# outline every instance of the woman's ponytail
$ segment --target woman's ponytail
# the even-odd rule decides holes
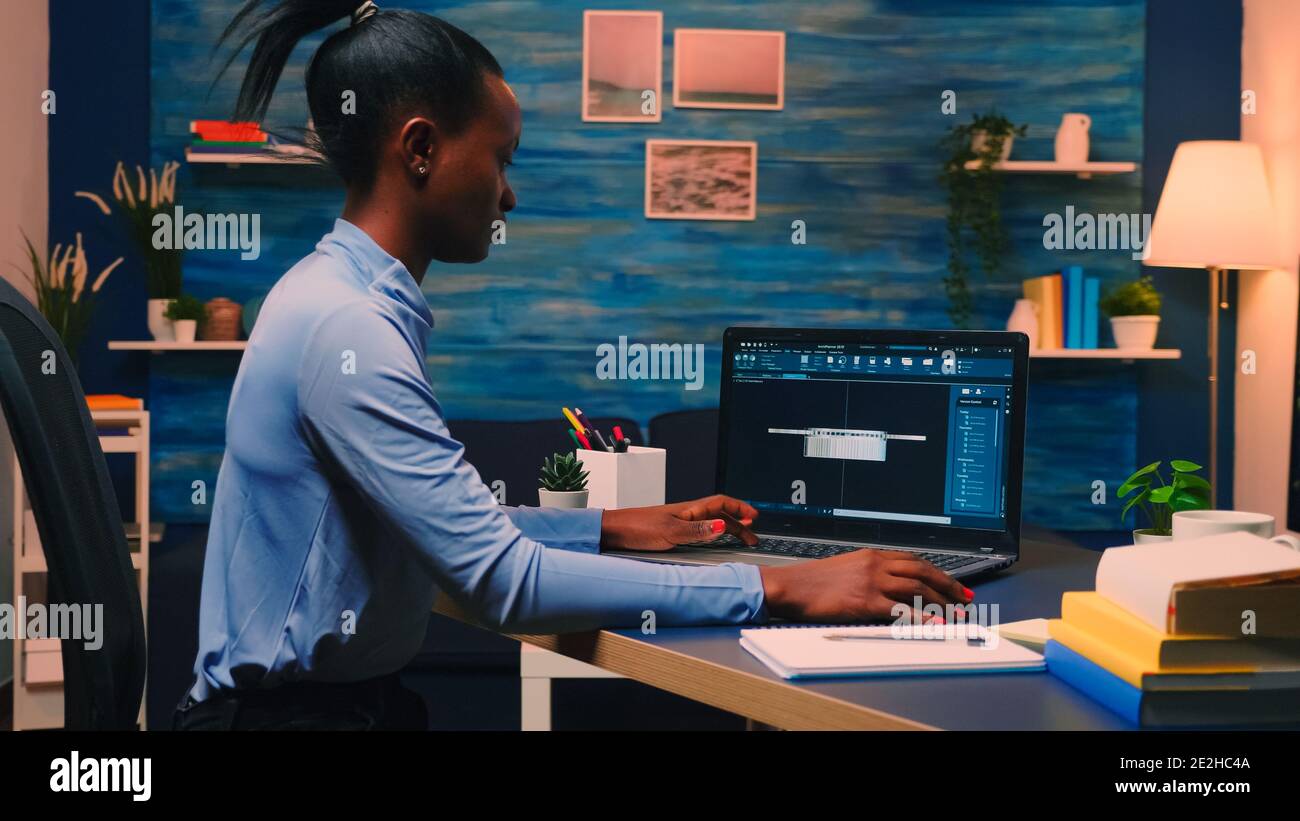
[[[265,115],[274,91],[288,58],[301,39],[342,19],[351,17],[366,0],[282,0],[269,8],[264,0],[248,0],[221,35],[217,47],[237,38],[235,49],[221,69],[223,74],[238,53],[251,42],[257,41],[240,89],[234,115],[235,120],[261,120]]]
[[[399,9],[378,8],[362,0],[280,0],[272,5],[264,0],[248,0],[224,31],[217,46],[233,41],[236,47],[221,69],[222,74],[249,43],[256,43],[235,106],[234,119],[262,121],[289,56],[302,38],[347,17],[353,24],[328,36],[312,57],[305,74],[307,99],[315,130],[307,142],[320,151],[348,185],[367,186],[374,180],[379,146],[394,122],[417,113],[432,117],[451,134],[460,131],[480,111],[487,96],[484,74],[503,76],[499,63],[481,43],[454,25],[431,15]],[[349,92],[356,109],[344,113],[341,95]]]

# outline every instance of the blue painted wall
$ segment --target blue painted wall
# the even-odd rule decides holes
[[[647,420],[658,412],[716,404],[719,337],[728,324],[945,327],[943,212],[936,141],[953,122],[994,106],[1031,129],[1014,151],[1019,158],[1051,158],[1053,134],[1063,111],[1091,113],[1094,159],[1134,160],[1143,156],[1144,3],[1138,0],[971,3],[954,0],[927,2],[665,4],[665,76],[671,78],[671,28],[741,26],[787,30],[786,110],[779,112],[680,110],[665,106],[663,123],[652,125],[583,124],[579,118],[582,2],[426,3],[410,0],[405,6],[432,10],[476,35],[500,57],[525,113],[524,134],[512,180],[519,197],[507,244],[477,267],[435,266],[423,284],[437,321],[427,363],[440,398],[451,417],[536,418],[578,401],[589,410]],[[1035,363],[1027,459],[1026,519],[1065,528],[1113,528],[1115,513],[1089,504],[1094,478],[1116,486],[1136,460],[1136,374],[1120,365],[1080,369]],[[273,180],[243,170],[184,169],[182,199],[193,209],[262,214],[262,257],[249,263],[228,252],[191,252],[186,261],[186,289],[205,299],[222,294],[242,302],[263,293],[327,230],[341,203],[341,192],[312,183],[300,170],[281,170]],[[234,356],[153,356],[149,397],[155,414],[154,505],[167,520],[204,519],[208,511],[191,503],[191,481],[215,479]],[[1055,177],[1009,178],[1003,201],[1013,242],[1004,277],[990,283],[977,274],[976,327],[1001,328],[1023,279],[1075,261],[1110,282],[1137,273],[1127,253],[1051,253],[1042,248],[1042,215],[1072,206],[1092,212],[1137,212],[1142,204],[1138,174],[1084,181]],[[642,215],[644,139],[652,137],[748,139],[759,142],[759,218],[753,223],[647,222]],[[153,163],[181,156],[191,119],[229,114],[243,61],[210,92],[212,43],[238,3],[154,0],[151,33]],[[706,389],[691,393],[675,382],[601,382],[595,378],[595,347],[622,334],[639,341],[705,343]],[[274,127],[300,127],[308,117],[301,88],[303,66],[319,35],[296,51],[267,121]],[[942,90],[958,91],[957,118],[940,113]],[[807,222],[807,246],[788,241],[793,219]]]
[[[1142,180],[1143,209],[1150,214],[1155,211],[1177,143],[1191,140],[1235,140],[1240,138],[1242,3],[1238,0],[1148,0],[1146,141]],[[1183,349],[1183,359],[1164,367],[1143,369],[1140,389],[1139,464],[1182,457],[1208,466],[1209,424],[1207,334],[1208,273],[1191,269],[1151,268],[1151,272],[1164,298],[1160,345]],[[1236,298],[1230,294],[1228,311],[1220,311],[1219,480],[1216,495],[1219,507],[1231,508],[1234,429],[1232,392],[1236,371]]]

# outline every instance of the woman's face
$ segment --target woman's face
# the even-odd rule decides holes
[[[516,197],[507,180],[507,169],[519,142],[521,130],[521,112],[514,95],[502,78],[486,74],[487,98],[480,114],[457,135],[442,137],[432,159],[428,182],[423,188],[423,202],[430,233],[435,243],[433,257],[440,262],[477,262],[486,258],[496,229],[504,229],[505,214],[516,206]]]

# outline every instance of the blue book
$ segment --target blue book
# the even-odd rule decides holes
[[[1300,690],[1293,687],[1255,687],[1244,689],[1214,689],[1213,675],[1206,675],[1207,682],[1204,689],[1141,690],[1059,642],[1049,639],[1043,652],[1048,671],[1136,726],[1177,728],[1208,727],[1291,726],[1300,721]]]
[[[1045,645],[1044,656],[1050,674],[1059,678],[1134,724],[1139,724],[1142,698],[1142,691],[1079,654],[1056,641],[1049,639]]]
[[[1100,283],[1098,278],[1087,277],[1084,284],[1083,315],[1083,348],[1090,349],[1098,348],[1099,319],[1098,308],[1100,293]]]
[[[1064,300],[1063,313],[1065,320],[1065,348],[1083,348],[1083,312],[1084,294],[1083,271],[1080,266],[1066,266],[1063,270],[1063,296]]]

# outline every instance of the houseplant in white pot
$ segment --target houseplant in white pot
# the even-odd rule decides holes
[[[1161,298],[1150,276],[1143,276],[1106,293],[1099,301],[1099,309],[1109,317],[1116,346],[1121,349],[1150,350],[1155,345],[1160,319]]]
[[[205,305],[198,299],[190,294],[182,293],[179,297],[169,302],[164,316],[173,323],[175,342],[195,342],[197,331],[199,321],[203,319],[205,314]]]
[[[552,457],[545,459],[540,476],[539,499],[541,507],[560,508],[586,508],[588,499],[587,478],[589,473],[583,469],[582,463],[574,453],[564,454],[555,453]]]
[[[165,163],[161,170],[145,169],[137,164],[134,175],[128,173],[123,163],[118,161],[112,181],[113,202],[127,229],[127,233],[138,251],[146,272],[148,300],[147,313],[148,328],[156,341],[170,341],[174,339],[173,325],[165,316],[168,304],[181,294],[182,262],[183,249],[174,240],[177,227],[171,223],[177,217],[175,204],[176,176],[180,164],[174,161]],[[91,199],[106,216],[112,212],[102,197],[90,192],[78,191],[75,195]]]
[[[1132,493],[1136,493],[1125,505],[1121,513],[1122,522],[1129,510],[1137,506],[1144,512],[1151,527],[1133,530],[1134,544],[1172,540],[1172,514],[1178,511],[1210,509],[1211,484],[1196,473],[1203,467],[1187,460],[1174,459],[1169,462],[1173,475],[1167,484],[1159,471],[1162,462],[1157,461],[1135,471],[1116,491],[1117,498],[1122,498]]]

